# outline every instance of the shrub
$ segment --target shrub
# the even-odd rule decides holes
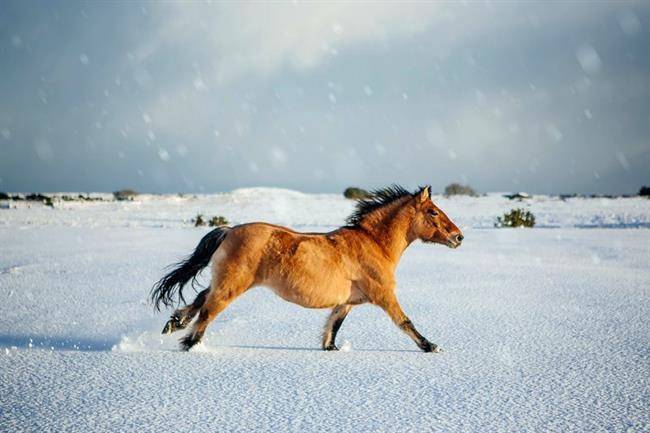
[[[54,206],[52,198],[43,194],[37,193],[32,193],[25,196],[24,200],[29,201],[41,202],[45,205],[50,207]],[[15,196],[11,199],[17,200],[21,199],[17,196]]]
[[[228,221],[225,217],[221,216],[214,216],[208,221],[208,225],[211,227],[216,227],[228,225]]]
[[[446,186],[444,192],[444,196],[460,195],[477,196],[476,192],[468,185],[462,185],[458,183],[453,183]]]
[[[345,189],[343,194],[345,198],[358,200],[361,199],[365,199],[372,198],[372,194],[368,191],[361,188],[355,187],[349,187]]]
[[[39,193],[33,193],[25,196],[25,200],[30,201],[35,201],[44,202],[49,199],[51,200],[49,197]]]
[[[114,198],[118,201],[132,201],[137,194],[139,193],[134,190],[130,189],[124,189],[113,192]]]
[[[202,214],[198,214],[192,221],[193,222],[195,227],[203,226],[206,224],[203,218]]]
[[[529,194],[525,192],[517,192],[519,193],[509,194],[505,194],[504,197],[509,199],[512,200],[516,200],[521,201],[525,199],[529,199],[533,197]]]
[[[494,227],[533,227],[535,224],[535,218],[533,214],[529,211],[522,209],[513,209],[509,212],[504,214],[503,217],[497,217],[497,220]]]
[[[646,186],[642,186],[639,191],[639,196],[643,196],[650,197],[650,187]]]
[[[211,217],[207,222],[207,224],[202,214],[198,214],[192,221],[195,227],[203,226],[207,225],[211,227],[218,227],[228,225],[228,220],[224,217],[219,215]]]
[[[3,192],[0,192],[0,200],[9,200],[10,198],[10,197],[7,193]]]

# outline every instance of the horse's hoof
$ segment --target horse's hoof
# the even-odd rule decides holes
[[[170,334],[179,329],[180,329],[178,321],[172,318],[165,325],[161,333],[164,334]]]
[[[441,347],[433,343],[428,342],[423,346],[421,348],[424,352],[431,353],[440,353],[443,351]]]
[[[324,351],[337,351],[339,350],[337,346],[333,344],[330,345],[322,347]]]
[[[197,337],[190,333],[191,334],[187,335],[179,340],[179,346],[181,351],[188,351],[194,346],[200,342],[201,337]]]
[[[171,321],[168,321],[165,325],[161,333],[162,334],[170,334],[173,332],[172,328],[173,326]]]

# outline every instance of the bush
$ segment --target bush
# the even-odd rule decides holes
[[[646,186],[642,186],[640,190],[639,191],[639,196],[643,196],[650,197],[650,187]]]
[[[228,220],[224,217],[219,215],[211,217],[207,222],[207,224],[202,214],[198,214],[192,221],[195,227],[203,226],[207,225],[211,227],[218,227],[228,225]]]
[[[225,217],[221,216],[214,216],[208,221],[208,225],[211,227],[217,227],[224,226],[228,225],[228,221]]]
[[[84,201],[84,202],[88,201],[92,202],[99,201],[103,201],[105,200],[101,197],[92,197],[89,195],[78,194],[77,196],[63,195],[59,198],[63,201],[70,202]]]
[[[6,194],[7,198],[6,198],[7,200],[20,201],[25,200],[25,198],[17,194],[13,195]]]
[[[25,196],[25,200],[29,201],[33,201],[44,202],[48,200],[51,200],[50,197],[44,195],[39,193],[33,193]]]
[[[37,193],[34,193],[26,195],[24,199],[27,201],[31,201],[40,202],[47,206],[52,207],[54,206],[52,198],[43,194]],[[13,199],[17,199],[15,196]]]
[[[504,197],[509,199],[512,200],[516,200],[521,201],[523,200],[532,198],[533,197],[529,194],[525,192],[517,192],[519,193],[509,194],[505,194]]]
[[[458,183],[453,183],[446,186],[444,192],[444,196],[461,195],[475,196],[478,194],[468,185],[462,185]]]
[[[365,199],[372,198],[372,194],[368,191],[361,188],[355,187],[349,187],[345,189],[343,194],[345,198],[358,200],[361,199]]]
[[[0,192],[0,200],[9,200],[11,198],[8,194],[4,192]]]
[[[130,189],[123,189],[112,193],[117,201],[132,201],[138,194],[139,193],[134,190]]]
[[[497,217],[497,222],[495,223],[495,227],[533,227],[535,224],[535,218],[533,214],[529,211],[522,209],[513,209],[508,213],[504,214],[503,217]]]
[[[203,218],[202,214],[198,214],[195,219],[192,220],[192,223],[193,221],[195,227],[203,226],[206,224]]]

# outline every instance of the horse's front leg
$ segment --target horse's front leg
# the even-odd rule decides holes
[[[419,348],[425,352],[433,352],[437,353],[443,350],[437,345],[431,342],[418,332],[411,321],[403,311],[395,295],[391,291],[373,302],[384,310],[395,324],[403,331],[417,344]]]
[[[337,333],[344,320],[351,309],[352,305],[347,304],[345,305],[340,305],[332,309],[332,311],[326,323],[323,335],[322,344],[322,349],[327,351],[338,350],[337,346],[335,345],[335,341]]]

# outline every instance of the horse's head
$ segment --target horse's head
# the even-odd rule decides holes
[[[449,219],[445,213],[432,202],[430,195],[430,187],[426,186],[420,192],[416,194],[414,199],[415,215],[411,227],[411,232],[412,236],[426,242],[439,243],[454,249],[460,246],[464,237],[456,225]]]

